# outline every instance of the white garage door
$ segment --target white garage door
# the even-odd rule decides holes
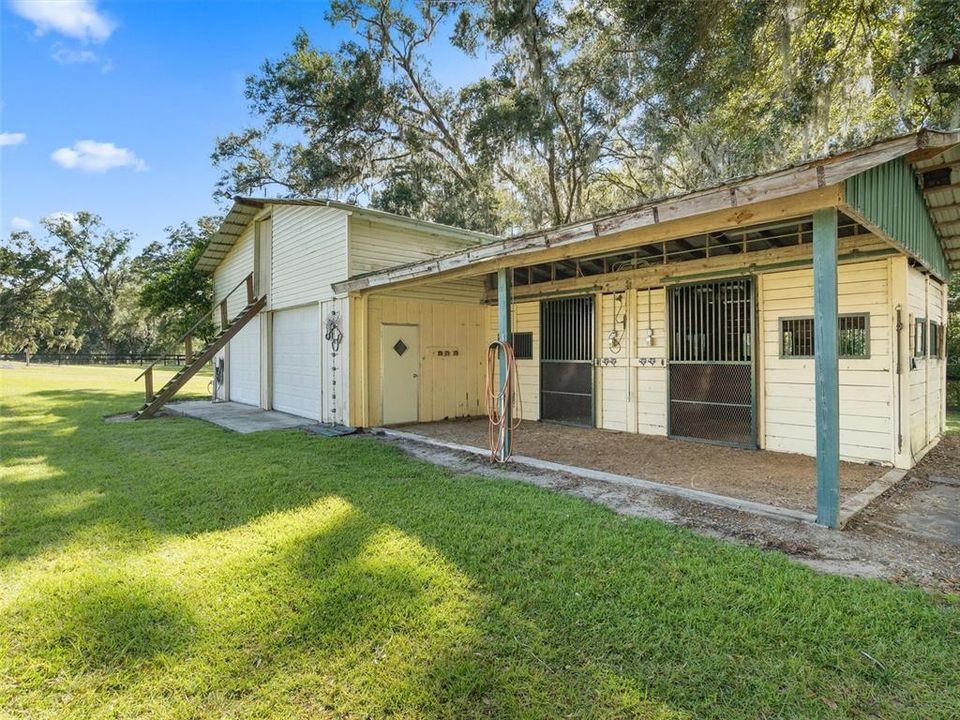
[[[260,406],[260,316],[255,316],[230,341],[228,346],[229,358],[229,384],[230,400],[241,403]]]
[[[321,416],[321,375],[319,311],[317,305],[276,312],[273,317],[273,392],[272,405],[275,410],[319,420]]]

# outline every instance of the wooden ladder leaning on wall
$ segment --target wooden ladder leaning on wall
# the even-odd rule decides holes
[[[185,364],[174,376],[155,393],[153,389],[153,368],[159,360],[153,362],[136,378],[136,382],[143,378],[145,383],[145,402],[134,414],[134,419],[150,418],[181,389],[186,382],[191,378],[207,363],[254,317],[262,310],[266,303],[266,296],[254,297],[253,273],[250,273],[222,298],[216,305],[212,313],[219,313],[219,321],[220,329],[217,335],[201,349],[195,353],[193,349],[194,334],[207,318],[209,313],[205,313],[178,342],[183,342],[185,349]],[[228,309],[228,300],[241,286],[245,286],[247,304],[235,318],[229,320]]]

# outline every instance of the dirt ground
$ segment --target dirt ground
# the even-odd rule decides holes
[[[960,491],[960,487],[931,482],[919,476],[908,478],[876,501],[843,531],[830,530],[810,523],[768,517],[696,502],[661,492],[583,478],[572,474],[541,471],[517,464],[495,466],[473,454],[442,449],[407,440],[383,438],[412,455],[463,474],[514,479],[602,504],[621,514],[653,518],[679,525],[702,535],[783,552],[795,560],[823,572],[903,582],[953,594],[960,594]],[[915,519],[931,517],[931,492],[935,493],[935,500],[948,521],[933,533]],[[954,463],[956,456],[949,454],[952,447],[960,454],[960,440],[955,439],[943,448]],[[723,448],[710,448],[708,455]],[[943,495],[945,488],[954,494]]]
[[[514,435],[514,454],[680,486],[797,510],[815,511],[815,459],[801,455],[741,449],[659,437],[535,422],[524,422]],[[484,418],[406,425],[399,429],[454,443],[483,447],[488,447],[488,421]],[[860,491],[883,475],[888,470],[878,466],[841,462],[840,477],[841,500]]]

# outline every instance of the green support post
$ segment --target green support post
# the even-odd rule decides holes
[[[836,208],[816,210],[813,215],[813,259],[816,426],[817,523],[832,528],[839,528],[839,418],[838,301],[837,266],[838,249]]]
[[[502,342],[510,342],[511,338],[510,307],[510,277],[511,271],[507,269],[498,269],[497,274],[498,306],[498,339]],[[512,416],[504,395],[500,408],[501,415],[505,416],[504,441],[502,451],[504,459],[510,456],[512,448],[512,434],[511,430]],[[507,379],[507,360],[505,354],[501,348],[499,355],[499,375],[500,387],[504,389]]]

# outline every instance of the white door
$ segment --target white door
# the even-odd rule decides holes
[[[419,349],[419,327],[410,325],[394,325],[382,324],[381,345],[382,379],[381,384],[382,406],[382,423],[389,424],[418,421],[420,356]]]
[[[273,317],[272,408],[276,410],[300,416],[319,420],[321,416],[320,323],[318,305],[274,312]]]
[[[258,406],[260,405],[260,315],[251,319],[228,343],[229,392],[231,401]]]

